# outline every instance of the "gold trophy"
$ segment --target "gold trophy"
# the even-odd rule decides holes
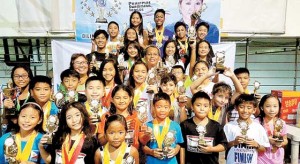
[[[90,104],[91,108],[91,112],[94,114],[92,115],[96,117],[98,121],[97,121],[98,123],[100,119],[99,110],[100,106],[101,108],[101,102],[98,100],[92,99],[94,100],[91,100]]]
[[[207,8],[207,7],[205,3],[203,3],[200,9],[192,14],[191,17],[191,25],[195,25],[196,20],[198,20],[201,16],[202,12],[204,12]]]
[[[58,130],[58,128],[59,125],[58,124],[59,120],[57,115],[50,115],[47,121],[46,128],[46,130],[45,130],[47,133],[47,142],[44,144],[51,145],[52,143],[53,134]]]
[[[9,164],[16,164],[20,163],[16,160],[16,158],[18,151],[18,147],[15,141],[15,136],[16,135],[12,134],[5,140],[4,145],[4,152],[6,159],[7,160]]]
[[[253,93],[254,95],[257,94],[258,89],[259,91],[260,86],[260,82],[256,81],[254,83],[254,89]]]
[[[124,54],[122,53],[120,54],[119,54],[117,59],[118,61],[119,71],[122,71],[126,69],[125,64]]]
[[[7,84],[7,88],[4,88],[3,91],[3,95],[5,99],[9,99],[13,100],[17,98],[19,94],[19,89],[17,87],[13,88],[13,84],[10,80]],[[5,111],[5,116],[13,116],[17,114],[16,112],[16,108],[14,107],[12,108],[6,108]]]
[[[225,53],[224,51],[220,52],[218,50],[215,54],[216,58],[216,65],[215,63],[216,67],[216,72],[218,72],[223,73],[225,69],[225,64],[224,66],[225,60]]]
[[[95,71],[99,71],[101,62],[99,60],[98,62],[94,53],[92,56],[91,62],[92,66],[91,70],[95,69]]]
[[[149,74],[147,78],[147,81],[148,85],[156,85],[157,83],[157,79],[155,78],[157,78],[156,74],[155,69],[152,68],[149,72]],[[147,93],[154,93],[154,91],[152,90],[147,90]]]
[[[248,128],[249,130],[249,125],[247,121],[239,120],[238,121],[238,125],[241,130],[241,134],[244,139],[244,142],[248,139],[247,134]]]
[[[182,103],[182,102],[186,102],[187,101],[182,101],[180,98],[181,96],[185,96],[186,90],[185,85],[184,87],[184,82],[183,81],[179,81],[177,84],[177,89],[179,96],[178,101]]]
[[[189,42],[190,45],[194,43],[196,36],[196,30],[194,26],[195,25],[191,25],[188,30],[188,34]]]
[[[206,146],[206,142],[204,138],[205,135],[207,131],[206,132],[206,127],[201,125],[197,125],[196,130],[199,134],[199,138],[198,145],[201,146]]]
[[[147,127],[145,123],[146,123],[148,119],[147,106],[147,101],[139,101],[136,107],[136,109],[138,113],[138,118],[142,125],[141,124],[140,131],[146,131],[147,129]]]
[[[175,141],[175,132],[173,131],[169,131],[166,135],[163,141],[163,145],[161,146],[163,146],[162,150],[163,154],[162,159],[168,158],[167,157],[167,155],[169,151],[169,149]]]
[[[284,123],[282,119],[279,118],[278,117],[274,123],[274,131],[273,138],[276,139],[276,142],[283,142],[283,136],[282,138],[281,134],[283,127],[283,125]]]

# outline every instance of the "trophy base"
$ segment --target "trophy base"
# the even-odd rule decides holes
[[[152,90],[147,90],[146,93],[150,93],[151,94],[155,92]]]
[[[52,137],[51,136],[47,136],[47,143],[46,141],[45,145],[52,145]]]
[[[118,67],[119,71],[122,71],[126,69],[124,66],[120,66]]]
[[[284,142],[283,137],[279,136],[281,137],[275,136],[272,137],[275,139],[277,139],[276,142],[283,142],[283,140]]]
[[[220,67],[222,66],[217,66],[216,68],[216,72],[220,72],[218,73],[223,74],[225,70],[225,67],[224,66]]]
[[[97,18],[95,23],[108,23],[106,18]]]
[[[16,109],[12,108],[8,108],[10,109],[5,109],[5,117],[8,118],[16,117],[17,116],[17,112]]]

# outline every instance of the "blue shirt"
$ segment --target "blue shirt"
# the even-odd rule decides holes
[[[180,126],[177,122],[171,121],[169,129],[169,131],[171,131],[175,132],[175,142],[170,146],[174,148],[175,148],[177,144],[182,143],[184,142]],[[160,163],[165,164],[163,163],[170,164],[177,164],[176,156],[175,156],[171,158],[166,158],[162,160],[149,155],[147,155],[147,163]],[[156,140],[154,141],[150,141],[147,145],[150,149],[154,149],[158,148],[158,146]],[[154,130],[153,126],[153,122],[152,121],[147,123],[147,126],[152,128]],[[163,126],[162,126],[159,127],[161,133]]]
[[[160,56],[163,57],[163,49],[164,45],[167,40],[171,40],[173,39],[173,35],[174,33],[168,29],[166,28],[164,28],[163,38],[161,47],[159,48],[160,50]],[[153,43],[151,44],[156,45],[157,41],[155,34],[153,38]]]
[[[42,160],[38,146],[39,143],[41,138],[42,138],[43,134],[39,133],[38,133],[34,141],[28,161],[38,163],[46,163]],[[4,150],[4,143],[7,138],[10,137],[11,133],[5,133],[0,139],[0,163],[3,164],[8,164],[8,162],[5,157]],[[21,141],[21,146],[22,152],[24,148],[27,142],[28,141]]]

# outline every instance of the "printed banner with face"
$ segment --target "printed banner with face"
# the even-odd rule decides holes
[[[197,13],[200,17],[196,21],[196,25],[203,21],[208,22],[209,24],[209,33],[205,39],[212,43],[218,43],[220,34],[220,0],[146,0],[110,0],[112,1],[104,0],[76,0],[76,40],[82,42],[90,42],[93,34],[98,29],[107,29],[107,25],[110,21],[114,21],[118,23],[120,28],[120,34],[123,35],[125,30],[130,24],[130,16],[133,11],[139,11],[142,15],[142,19],[143,27],[146,27],[150,23],[154,28],[154,14],[157,9],[164,9],[166,12],[164,26],[170,31],[174,32],[174,26],[177,21],[182,21],[189,25],[191,24],[191,14]]]

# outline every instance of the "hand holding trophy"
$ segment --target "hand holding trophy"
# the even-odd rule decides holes
[[[186,102],[185,99],[185,95],[186,89],[184,85],[184,82],[183,81],[179,81],[177,84],[177,90],[179,95],[178,100],[179,103],[183,103]]]
[[[15,141],[15,136],[16,135],[12,134],[5,140],[4,145],[4,153],[9,164],[16,164],[20,163],[16,160],[16,158],[18,151],[18,147]]]
[[[151,23],[149,21],[147,24],[148,37],[151,38],[153,38],[155,33],[155,31]]]
[[[136,109],[138,113],[138,118],[142,125],[141,124],[140,130],[141,132],[145,132],[147,129],[147,127],[145,123],[146,123],[148,119],[147,106],[148,106],[146,101],[139,101],[136,107]]]
[[[220,52],[218,50],[215,54],[216,58],[216,64],[215,62],[216,72],[222,73],[224,72],[226,68],[224,64],[225,64],[225,53],[224,51]]]
[[[197,19],[198,20],[201,16],[202,12],[204,12],[207,8],[206,4],[204,3],[203,3],[200,9],[192,14],[191,17],[191,25],[195,25]]]
[[[59,120],[57,116],[58,115],[50,115],[47,121],[46,126],[46,130],[45,130],[47,133],[47,140],[46,144],[49,145],[53,144],[52,143],[53,134],[58,130],[58,126],[59,126],[58,124]]]
[[[281,135],[281,131],[282,133],[284,123],[282,119],[278,118],[274,121],[274,131],[273,138],[276,139],[276,142],[283,142],[283,137]]]
[[[204,138],[204,137],[206,133],[206,127],[201,125],[197,125],[196,130],[199,134],[199,137],[198,146],[206,146],[206,142]]]
[[[97,61],[96,58],[95,54],[93,54],[92,57],[90,65],[91,66],[91,70],[95,69],[95,71],[99,71],[100,66],[101,62]]]
[[[241,134],[244,140],[245,143],[248,138],[247,135],[247,132],[249,128],[249,123],[246,121],[238,119],[238,125],[241,130]]]
[[[162,159],[164,159],[168,157],[169,150],[174,142],[175,142],[175,132],[173,131],[169,131],[165,136],[164,141],[163,139],[162,152],[163,154]]]
[[[7,84],[7,88],[4,88],[3,91],[3,95],[5,99],[9,99],[13,101],[14,100],[19,96],[19,92],[20,92],[18,88],[17,87],[13,88],[13,85],[11,81],[10,80]],[[12,108],[6,108],[5,111],[5,116],[13,116],[17,114],[16,112],[16,108],[14,107],[10,107]]]
[[[119,71],[122,71],[126,69],[125,63],[126,65],[124,57],[124,54],[122,53],[118,55],[118,60],[117,58],[118,61]]]
[[[98,100],[93,99],[92,101],[91,99],[90,106],[91,106],[91,110],[93,117],[97,119],[97,122],[101,121],[100,120],[99,110],[101,107],[101,102]]]

